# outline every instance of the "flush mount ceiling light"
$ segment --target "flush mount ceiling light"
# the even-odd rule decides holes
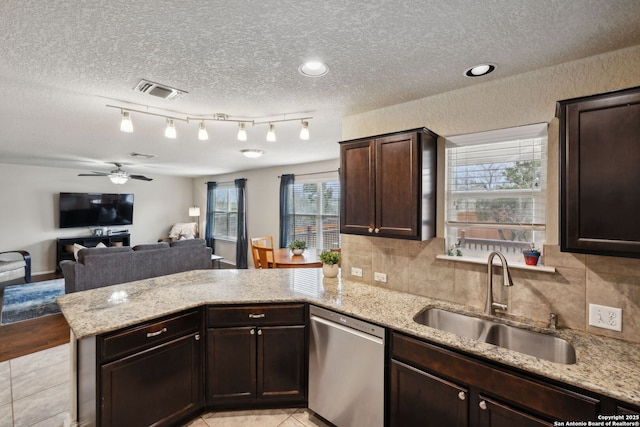
[[[496,67],[492,64],[480,64],[466,70],[464,74],[468,77],[478,77],[486,75],[494,71]]]
[[[119,185],[125,184],[128,181],[129,177],[128,173],[124,171],[120,170],[110,173],[108,176],[112,183]]]
[[[259,121],[254,118],[230,118],[227,114],[221,113],[217,113],[210,115],[201,115],[196,117],[190,116],[185,113],[174,111],[166,111],[170,114],[155,113],[148,110],[157,108],[139,104],[135,104],[146,108],[146,110],[136,109],[112,105],[106,105],[107,107],[120,109],[121,113],[120,131],[129,133],[133,132],[133,128],[131,118],[131,113],[136,113],[160,117],[166,119],[165,137],[172,139],[176,139],[177,135],[175,125],[175,121],[183,121],[188,123],[192,121],[198,121],[198,139],[203,141],[209,139],[208,132],[205,126],[205,121],[224,122],[238,123],[239,128],[236,138],[240,141],[247,141],[247,134],[246,125],[249,124],[253,126],[262,125],[269,125],[269,131],[267,135],[267,141],[273,142],[276,140],[275,133],[275,123],[298,121],[302,122],[302,128],[300,132],[300,139],[305,140],[309,140],[309,134],[308,129],[309,121],[314,118],[310,116],[299,117],[304,113],[292,113],[282,114],[282,119],[272,119],[263,121]],[[297,118],[286,118],[291,115],[298,116]]]
[[[201,121],[199,126],[198,139],[202,141],[205,141],[209,139],[209,136],[207,131],[205,125],[204,121]]]
[[[241,150],[241,152],[245,157],[252,158],[257,158],[261,157],[264,153],[264,151],[257,149],[245,149]]]
[[[328,67],[323,63],[319,61],[308,61],[298,66],[298,71],[303,75],[309,77],[320,77],[326,75],[328,72]]]

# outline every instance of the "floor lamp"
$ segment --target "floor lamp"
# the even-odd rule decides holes
[[[199,236],[199,222],[200,212],[200,208],[196,206],[194,206],[189,208],[189,216],[192,217],[197,217],[196,227],[195,231],[196,233],[195,237],[198,238]]]

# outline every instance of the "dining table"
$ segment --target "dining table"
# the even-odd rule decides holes
[[[323,267],[319,257],[321,251],[313,248],[305,249],[301,255],[295,255],[287,248],[274,249],[274,257],[277,268],[316,268]]]

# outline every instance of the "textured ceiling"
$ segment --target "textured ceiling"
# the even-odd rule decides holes
[[[0,4],[0,85],[4,95],[0,104],[0,162],[96,170],[113,169],[103,162],[130,162],[129,172],[197,176],[271,166],[337,158],[343,116],[408,101],[625,47],[640,44],[640,0],[379,0],[357,1],[331,0],[228,1],[96,0],[3,0]],[[197,141],[197,123],[177,122],[177,140],[163,138],[163,118],[132,113],[135,132],[129,135],[119,131],[119,111],[105,105],[146,104],[151,112],[176,111],[198,116],[225,113],[232,116],[271,119],[314,116],[310,123],[311,141],[298,141],[298,122],[277,124],[278,142],[265,142],[266,126],[248,127],[249,141],[242,143],[235,139],[237,124],[208,122],[210,141]],[[131,91],[142,77],[188,91],[172,102]],[[297,72],[298,65],[308,59],[321,59],[330,66],[327,76],[308,79]],[[481,80],[463,77],[464,69],[486,60],[497,65],[497,71]],[[261,159],[246,159],[239,153],[242,148],[258,148],[267,152]],[[154,159],[133,159],[127,155],[132,152],[156,154]]]

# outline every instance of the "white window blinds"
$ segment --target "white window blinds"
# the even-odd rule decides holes
[[[447,247],[455,253],[458,249],[466,256],[483,256],[494,250],[514,254],[513,259],[522,262],[521,251],[533,245],[540,248],[545,238],[546,196],[547,124],[532,125],[446,138],[446,229]]]

